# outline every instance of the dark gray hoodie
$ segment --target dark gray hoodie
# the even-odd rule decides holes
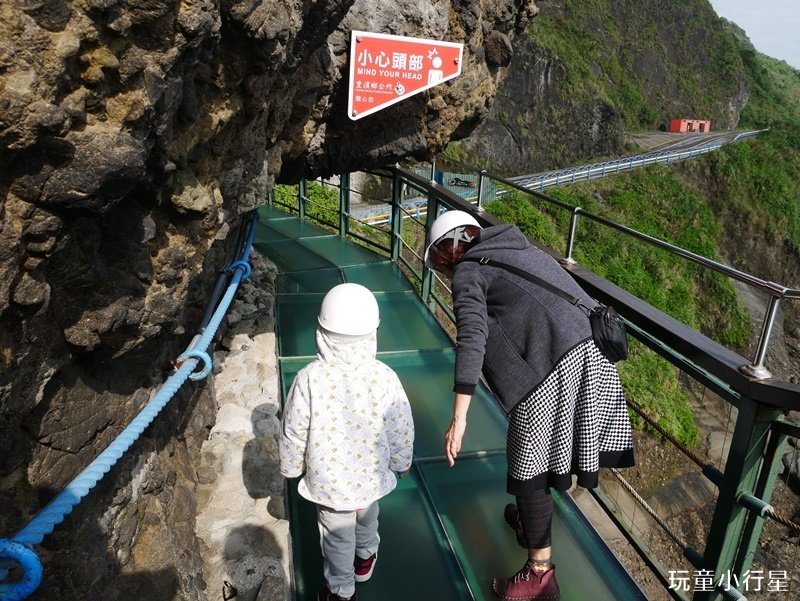
[[[536,389],[568,351],[591,337],[591,328],[585,311],[562,298],[504,269],[464,260],[456,265],[452,283],[453,302],[457,321],[457,349],[454,391],[473,394],[482,369],[489,385],[507,412]],[[483,229],[474,245],[466,252],[465,257],[486,257],[512,265],[531,273],[578,298],[589,308],[596,304],[553,258],[533,247],[516,226],[504,224]]]

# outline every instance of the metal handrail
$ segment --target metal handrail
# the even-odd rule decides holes
[[[655,247],[698,264],[765,293],[770,296],[770,302],[765,314],[755,353],[751,363],[742,367],[742,373],[754,379],[761,380],[771,378],[771,374],[764,365],[774,323],[781,299],[800,299],[800,289],[792,288],[760,278],[664,241],[615,222],[527,187],[513,179],[507,179],[487,171],[481,171],[481,175],[571,213],[571,219],[566,242],[566,248],[564,260],[568,263],[574,263],[573,254],[577,233],[578,217],[583,216],[599,224],[644,242]]]
[[[486,177],[572,214],[566,240],[565,263],[574,263],[573,254],[577,237],[578,221],[581,216],[659,249],[680,257],[765,293],[771,298],[765,314],[752,361],[740,368],[743,374],[755,380],[763,380],[773,377],[764,365],[780,301],[784,299],[800,299],[800,289],[792,288],[750,274],[613,221],[527,187],[520,183],[517,178],[507,179],[482,169],[478,176],[477,212],[481,215],[485,201],[481,194]],[[414,171],[397,166],[396,168],[405,184],[421,191],[430,186],[435,187],[437,194],[441,195],[445,205],[475,211],[475,206],[460,195],[430,180]],[[427,196],[404,202],[401,208],[404,214],[418,222],[417,218],[407,211],[407,206],[415,206],[418,212],[423,206],[427,215]],[[766,130],[741,133],[736,139],[756,135]],[[663,152],[651,154],[654,156],[674,156],[684,154]],[[425,269],[417,275],[423,280]],[[464,167],[468,166],[458,161],[453,161]],[[376,171],[374,175],[386,175]],[[389,204],[386,211],[388,222]],[[466,201],[467,207],[462,206]]]
[[[718,142],[692,150],[651,153],[644,154],[608,162],[597,163],[586,166],[576,167],[528,176],[519,176],[513,180],[531,188],[535,187],[541,190],[547,187],[559,186],[563,183],[573,183],[584,180],[589,180],[596,176],[604,177],[612,173],[618,173],[640,167],[656,164],[667,164],[679,160],[683,160],[696,157],[717,150],[724,142]]]

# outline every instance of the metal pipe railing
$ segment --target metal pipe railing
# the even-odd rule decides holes
[[[770,296],[770,302],[762,324],[755,355],[751,363],[742,367],[742,373],[754,379],[764,380],[773,376],[764,364],[780,299],[800,299],[800,289],[795,289],[762,279],[633,229],[548,196],[526,188],[513,181],[504,179],[496,175],[486,173],[487,177],[564,210],[571,211],[570,227],[567,234],[565,258],[565,262],[574,262],[573,254],[577,235],[579,217],[582,216],[606,227],[665,251],[698,264],[765,293]]]
[[[757,380],[772,378],[771,372],[764,365],[769,346],[775,319],[782,299],[800,299],[800,289],[795,289],[762,279],[610,220],[526,187],[517,181],[503,178],[485,170],[478,170],[477,210],[480,215],[486,200],[483,190],[487,181],[494,181],[536,198],[552,206],[570,212],[570,223],[566,237],[564,262],[573,263],[580,218],[582,217],[671,254],[678,256],[767,294],[770,298],[759,335],[755,354],[751,362],[741,367],[741,372],[748,377]],[[393,172],[400,176],[398,181],[420,192],[423,196],[417,207],[417,215],[413,216],[402,207],[403,213],[419,221],[423,204],[427,215],[427,209],[431,202],[429,187],[435,187],[436,158],[431,162],[430,179],[426,181],[425,177],[397,167]],[[438,192],[447,208],[463,208],[463,199],[441,187]],[[428,302],[431,289],[426,282],[425,268],[418,275],[423,283],[423,299]],[[389,205],[386,211],[388,221],[395,218]],[[747,132],[739,137],[754,135],[761,132]],[[612,163],[600,164],[605,172]],[[399,196],[393,199],[392,206],[398,202]],[[621,163],[617,162],[613,167],[619,169]],[[373,174],[386,176],[390,173],[375,173]],[[669,156],[681,155],[672,151]]]
[[[547,187],[559,186],[563,181],[567,181],[571,184],[583,180],[589,180],[598,175],[605,176],[612,170],[617,173],[656,164],[667,164],[677,161],[697,157],[719,149],[724,144],[728,142],[736,142],[746,138],[754,136],[769,130],[758,130],[738,134],[729,140],[728,135],[717,137],[694,149],[682,150],[665,150],[650,152],[623,158],[530,175],[518,176],[510,180],[527,187],[542,190]]]

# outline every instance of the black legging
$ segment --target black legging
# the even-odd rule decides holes
[[[548,489],[537,491],[529,496],[516,496],[519,517],[528,549],[541,549],[551,546],[551,530],[553,510],[553,501]]]

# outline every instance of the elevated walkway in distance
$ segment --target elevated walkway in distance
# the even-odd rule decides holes
[[[411,402],[416,430],[414,462],[410,476],[400,481],[397,489],[381,501],[381,556],[371,581],[357,585],[358,598],[364,601],[411,599],[444,601],[487,600],[495,598],[489,584],[492,577],[512,575],[526,558],[503,519],[503,508],[512,498],[505,493],[506,466],[504,457],[506,418],[486,388],[480,387],[473,400],[462,455],[454,468],[449,468],[443,454],[443,433],[451,417],[454,346],[395,263],[368,250],[271,207],[264,207],[253,246],[279,267],[276,301],[276,327],[282,393],[284,400],[296,372],[315,357],[315,320],[322,297],[334,284],[354,281],[374,291],[382,315],[378,338],[378,358],[397,371]],[[567,494],[555,494],[554,553],[563,600],[622,601],[647,598]],[[293,543],[295,599],[311,601],[324,581],[314,506],[298,495],[292,483],[289,494],[289,514]]]

